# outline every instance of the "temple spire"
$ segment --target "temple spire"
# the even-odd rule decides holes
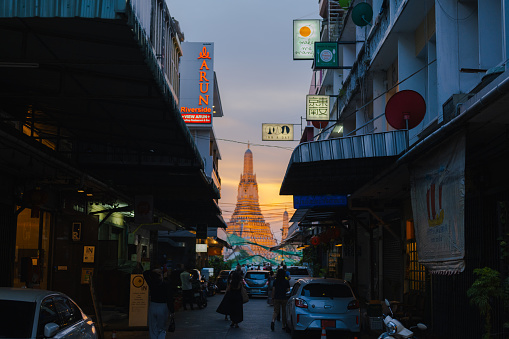
[[[245,153],[244,156],[244,169],[243,174],[246,175],[252,175],[253,173],[253,155],[250,149],[249,148],[249,142],[248,144],[248,148]]]

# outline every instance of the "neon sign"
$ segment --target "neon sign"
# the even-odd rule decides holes
[[[194,79],[190,81],[191,88],[194,88],[192,97],[188,96],[191,100],[187,100],[181,107],[180,110],[183,118],[186,123],[195,124],[210,124],[212,119],[212,107],[209,107],[212,103],[210,99],[212,97],[211,92],[213,92],[213,74],[212,55],[205,44],[200,50],[195,49],[191,52],[195,55],[195,59],[191,58],[190,67],[187,70],[189,74],[194,74],[188,79]],[[188,114],[190,113],[200,113],[198,114]],[[199,84],[195,84],[197,80]]]

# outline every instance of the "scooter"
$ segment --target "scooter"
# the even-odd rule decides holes
[[[385,325],[386,331],[379,336],[378,339],[389,338],[393,339],[400,338],[415,338],[412,329],[418,329],[424,332],[427,328],[426,324],[419,323],[415,326],[408,329],[399,321],[395,318],[390,306],[390,302],[385,298],[385,303],[388,307],[390,311],[392,316],[384,315],[383,321]]]
[[[207,300],[206,291],[204,291],[203,286],[201,281],[195,280],[193,278],[192,282],[193,290],[193,302],[197,304],[198,308],[202,309],[206,307],[207,305]]]

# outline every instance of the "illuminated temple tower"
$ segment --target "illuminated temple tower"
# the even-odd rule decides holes
[[[282,230],[282,234],[281,243],[286,238],[288,234],[289,224],[289,218],[288,213],[285,209],[285,211],[283,215],[283,222],[281,232]]]
[[[249,146],[244,155],[244,169],[241,175],[238,190],[237,201],[235,209],[228,224],[226,232],[235,234],[247,240],[265,246],[272,247],[276,245],[269,223],[266,223],[259,207],[258,188],[256,180],[256,176],[253,172],[253,155]],[[260,255],[269,258],[273,258],[274,254],[259,246],[252,245],[248,246],[243,246],[250,255]]]

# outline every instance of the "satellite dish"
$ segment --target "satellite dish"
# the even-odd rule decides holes
[[[411,129],[417,126],[424,118],[426,110],[426,104],[424,99],[418,92],[411,90],[403,90],[392,96],[387,103],[385,111],[386,118],[389,124],[394,128],[399,130],[404,129]]]
[[[371,6],[367,3],[363,2],[356,5],[353,9],[351,15],[353,21],[355,25],[360,26],[364,26],[368,25],[371,21],[373,17],[373,11]]]
[[[326,127],[328,125],[329,121],[312,121],[312,125],[316,128],[318,129],[322,129]]]

